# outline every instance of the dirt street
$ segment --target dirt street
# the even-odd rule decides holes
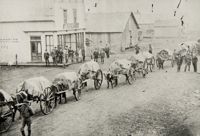
[[[80,101],[76,102],[72,96],[71,98],[71,93],[68,94],[69,98],[68,103],[59,105],[52,113],[46,116],[39,113],[33,117],[32,131],[34,136],[98,136],[103,135],[124,136],[128,135],[141,136],[200,136],[200,115],[199,117],[200,109],[200,74],[191,72],[185,73],[183,72],[177,73],[175,68],[164,67],[166,68],[163,70],[154,70],[154,72],[148,74],[146,78],[142,78],[139,76],[133,85],[128,85],[125,81],[124,77],[120,77],[120,85],[113,89],[107,89],[105,81],[101,89],[99,90],[94,90],[92,81],[89,85],[83,92]],[[51,79],[54,74],[73,69],[77,70],[78,64],[65,69],[55,68],[44,69],[46,68],[33,68],[29,71],[35,70],[34,74],[26,72],[30,70],[23,71],[24,75],[20,74],[19,70],[12,70],[7,73],[1,73],[1,88],[9,90],[16,86],[21,80],[33,76],[43,75],[49,79]],[[3,134],[2,136],[16,136],[20,135],[20,121],[17,121],[8,132]],[[107,61],[103,69],[105,70],[106,68],[114,58],[114,57]],[[39,105],[35,108],[39,110]]]

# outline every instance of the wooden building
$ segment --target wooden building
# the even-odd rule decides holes
[[[0,3],[0,63],[9,63],[7,62],[15,63],[17,58],[18,63],[37,62],[43,62],[44,60],[43,55],[45,50],[51,52],[53,48],[57,47],[63,50],[68,46],[75,51],[79,48],[85,49],[84,39],[85,33],[85,9],[84,0],[26,0],[19,0],[15,1],[11,0],[1,0]]]
[[[106,46],[106,44],[110,46],[111,50],[111,51],[116,52],[123,51],[127,48],[131,47],[137,44],[138,42],[138,31],[139,27],[137,22],[132,12],[116,12],[114,13],[91,13],[86,15],[86,44],[88,48],[92,48],[96,47],[101,48]]]

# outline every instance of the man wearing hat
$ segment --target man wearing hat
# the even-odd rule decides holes
[[[19,109],[19,110],[21,114],[22,119],[22,123],[21,132],[22,136],[25,136],[24,127],[27,126],[28,134],[28,136],[31,136],[31,125],[32,121],[31,120],[31,115],[32,117],[34,113],[33,112],[33,111],[29,105],[29,101],[27,100],[27,96],[23,101],[24,102],[23,104]]]

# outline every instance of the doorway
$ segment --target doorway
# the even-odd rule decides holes
[[[31,61],[34,62],[42,62],[42,52],[41,37],[39,36],[31,36],[30,38],[31,52]]]

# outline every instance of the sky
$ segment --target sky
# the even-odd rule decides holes
[[[182,2],[180,5],[179,10],[178,8],[176,17],[174,17],[174,12],[180,0],[85,0],[86,10],[90,8],[90,12],[120,12],[131,11],[136,12],[137,10],[142,14],[147,14],[153,16],[157,19],[169,19],[176,18],[176,19],[180,20],[180,19],[183,15],[185,17],[183,19],[185,24],[185,28],[189,30],[196,30],[200,31],[200,0],[182,0]],[[14,19],[18,17],[23,18],[29,17],[30,12],[23,12],[26,11],[31,11],[31,9],[35,9],[33,11],[37,11],[38,5],[43,5],[43,7],[48,7],[48,4],[55,0],[19,0],[6,0],[0,0],[0,11],[1,15],[3,15],[3,19],[11,17],[10,14],[13,14],[13,10],[16,16],[12,16],[12,19]],[[33,13],[33,15],[38,16],[41,14],[37,12]],[[154,6],[153,10],[154,12],[152,14],[152,4],[154,4]],[[97,3],[97,7],[94,7],[95,3]],[[42,8],[45,10],[42,12],[46,13],[45,8]],[[1,19],[2,16],[0,16],[0,21]],[[181,25],[181,20],[180,22]]]
[[[171,19],[173,18],[179,19],[183,16],[185,17],[183,18],[185,25],[186,29],[191,30],[195,30],[200,31],[200,0],[182,0],[182,1],[178,9],[177,10],[177,6],[180,0],[86,0],[86,9],[90,9],[89,13],[90,12],[120,12],[131,11],[136,12],[137,10],[142,14],[149,14],[153,15],[157,19]],[[97,7],[95,8],[93,3],[97,3]],[[174,17],[174,13],[175,9],[177,12],[175,17]],[[153,14],[152,11],[152,3],[153,5]]]

